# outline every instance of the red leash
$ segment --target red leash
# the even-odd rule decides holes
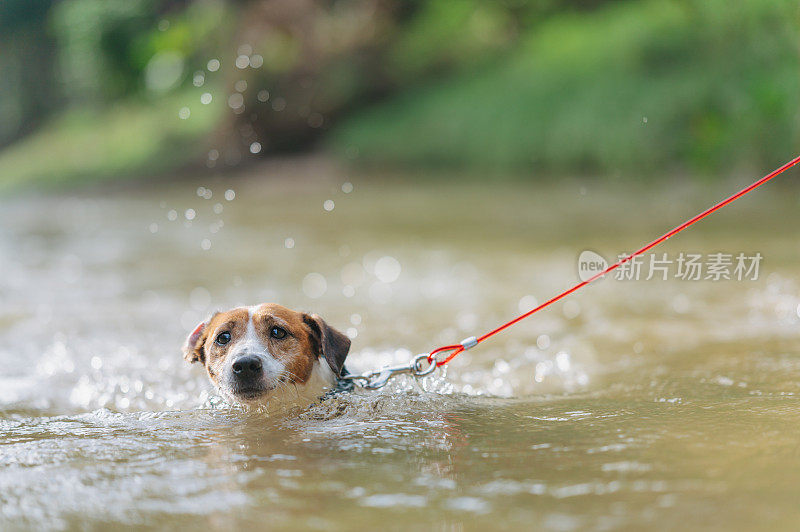
[[[631,254],[625,257],[588,279],[577,284],[543,303],[537,307],[503,324],[479,337],[470,337],[457,344],[436,348],[427,355],[428,362],[438,367],[446,364],[459,354],[468,349],[472,348],[509,327],[558,301],[619,267],[623,264],[642,254],[718,210],[750,192],[796,165],[800,162],[800,155],[777,169],[736,193],[683,223]],[[440,361],[435,360],[436,354],[452,351],[447,357]]]

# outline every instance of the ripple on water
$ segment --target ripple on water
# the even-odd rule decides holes
[[[354,189],[341,175],[320,189],[287,194],[276,181],[261,189],[247,182],[180,185],[169,191],[155,187],[122,197],[25,198],[2,204],[0,300],[0,444],[0,528],[92,528],[122,524],[167,528],[249,528],[267,523],[276,528],[340,528],[356,522],[381,522],[422,529],[443,521],[449,528],[625,528],[679,528],[690,515],[727,529],[768,527],[771,515],[796,521],[798,415],[794,401],[800,390],[797,331],[800,320],[796,246],[786,246],[786,221],[797,211],[768,196],[768,209],[730,221],[732,228],[765,225],[763,234],[734,231],[684,241],[701,249],[709,242],[762,251],[770,271],[757,283],[602,283],[462,355],[446,370],[419,381],[401,376],[380,392],[345,393],[286,420],[224,405],[208,387],[201,369],[185,365],[178,349],[187,331],[216,308],[270,299],[317,312],[355,339],[348,365],[354,373],[409,361],[414,354],[485,331],[574,283],[576,254],[591,239],[605,239],[606,226],[582,214],[595,201],[593,213],[626,212],[624,231],[645,231],[653,214],[635,210],[636,198],[622,193],[599,200],[544,190],[477,188],[379,190],[365,180]],[[462,211],[455,222],[440,201],[480,201],[481,209]],[[488,234],[487,220],[515,230]],[[413,216],[397,206],[397,197],[416,207]],[[209,162],[225,156],[211,149]]]

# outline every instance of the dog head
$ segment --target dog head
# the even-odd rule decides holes
[[[317,315],[297,312],[276,304],[263,304],[255,307],[243,307],[216,313],[204,322],[199,324],[186,340],[183,350],[186,361],[202,363],[210,379],[223,395],[237,402],[246,404],[270,402],[274,399],[284,401],[289,398],[310,403],[336,385],[336,378],[340,376],[351,342],[345,335],[329,326]]]

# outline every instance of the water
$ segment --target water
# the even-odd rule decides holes
[[[406,176],[350,175],[313,163],[260,168],[270,179],[192,180],[172,185],[153,183],[67,195],[8,198],[2,201],[0,301],[0,525],[3,529],[203,526],[214,530],[258,526],[328,530],[386,528],[600,530],[622,528],[795,529],[798,524],[800,349],[800,250],[796,234],[799,194],[776,183],[667,243],[658,253],[761,253],[764,258],[756,281],[602,281],[455,360],[447,370],[418,383],[402,377],[381,392],[357,392],[311,408],[295,419],[276,419],[219,405],[201,370],[183,362],[179,349],[186,333],[212,310],[267,300],[318,313],[354,338],[349,368],[360,371],[407,360],[415,353],[485,331],[576,282],[580,251],[591,249],[608,259],[642,244],[725,194],[735,186],[621,186],[567,181],[536,186],[414,181]]]

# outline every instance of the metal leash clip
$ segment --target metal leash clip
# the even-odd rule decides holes
[[[418,378],[426,376],[432,373],[436,370],[437,365],[435,361],[429,362],[429,354],[419,354],[409,364],[405,365],[385,367],[379,370],[371,371],[358,375],[347,375],[342,377],[342,379],[354,381],[364,388],[374,390],[384,387],[392,377],[402,374],[409,374]],[[425,366],[426,361],[429,364]]]

